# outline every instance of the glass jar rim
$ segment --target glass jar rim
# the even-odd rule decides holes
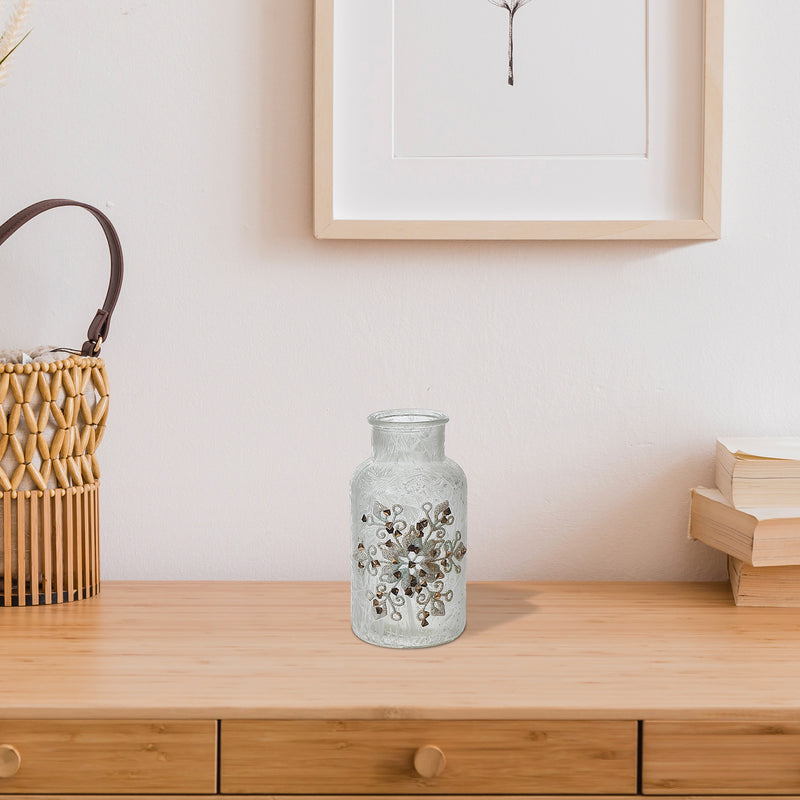
[[[442,412],[433,410],[425,409],[405,408],[407,409],[392,409],[371,413],[367,419],[369,424],[375,428],[391,429],[404,428],[430,427],[436,425],[443,425],[449,421],[449,417]]]

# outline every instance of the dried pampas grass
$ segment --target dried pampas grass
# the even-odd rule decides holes
[[[19,0],[14,7],[9,18],[0,34],[0,87],[7,82],[10,61],[9,58],[31,31],[23,32],[28,13],[32,4],[32,0]],[[0,0],[0,13],[2,13],[2,0]]]

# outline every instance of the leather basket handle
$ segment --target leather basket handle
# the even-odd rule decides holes
[[[123,256],[120,241],[116,231],[108,217],[95,207],[84,203],[65,199],[51,199],[35,203],[22,210],[0,225],[0,245],[8,239],[13,233],[30,220],[42,213],[51,209],[64,206],[74,206],[86,209],[98,220],[105,234],[109,247],[111,263],[109,287],[102,306],[97,312],[88,329],[87,340],[82,346],[81,354],[85,356],[98,356],[102,343],[108,339],[111,317],[119,296],[123,277]]]

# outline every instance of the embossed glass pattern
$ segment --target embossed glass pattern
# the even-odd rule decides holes
[[[408,409],[377,412],[368,418],[372,431],[372,457],[357,468],[351,482],[352,577],[351,592],[351,615],[353,632],[364,641],[385,647],[406,648],[434,646],[454,640],[464,629],[466,621],[466,567],[467,483],[463,470],[444,454],[444,434],[448,416],[436,411]]]

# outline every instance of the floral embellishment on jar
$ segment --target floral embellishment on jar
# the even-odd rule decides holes
[[[360,540],[353,556],[358,568],[377,578],[366,599],[371,602],[376,618],[387,617],[395,621],[401,621],[407,606],[417,607],[415,615],[422,627],[427,627],[431,616],[438,617],[446,615],[446,604],[453,599],[453,590],[446,587],[448,573],[460,574],[467,550],[460,531],[448,532],[455,522],[448,502],[422,504],[422,516],[415,522],[410,522],[401,505],[385,506],[376,501],[370,514],[364,513],[361,518],[365,535]],[[364,544],[366,539],[372,539],[376,543]]]

